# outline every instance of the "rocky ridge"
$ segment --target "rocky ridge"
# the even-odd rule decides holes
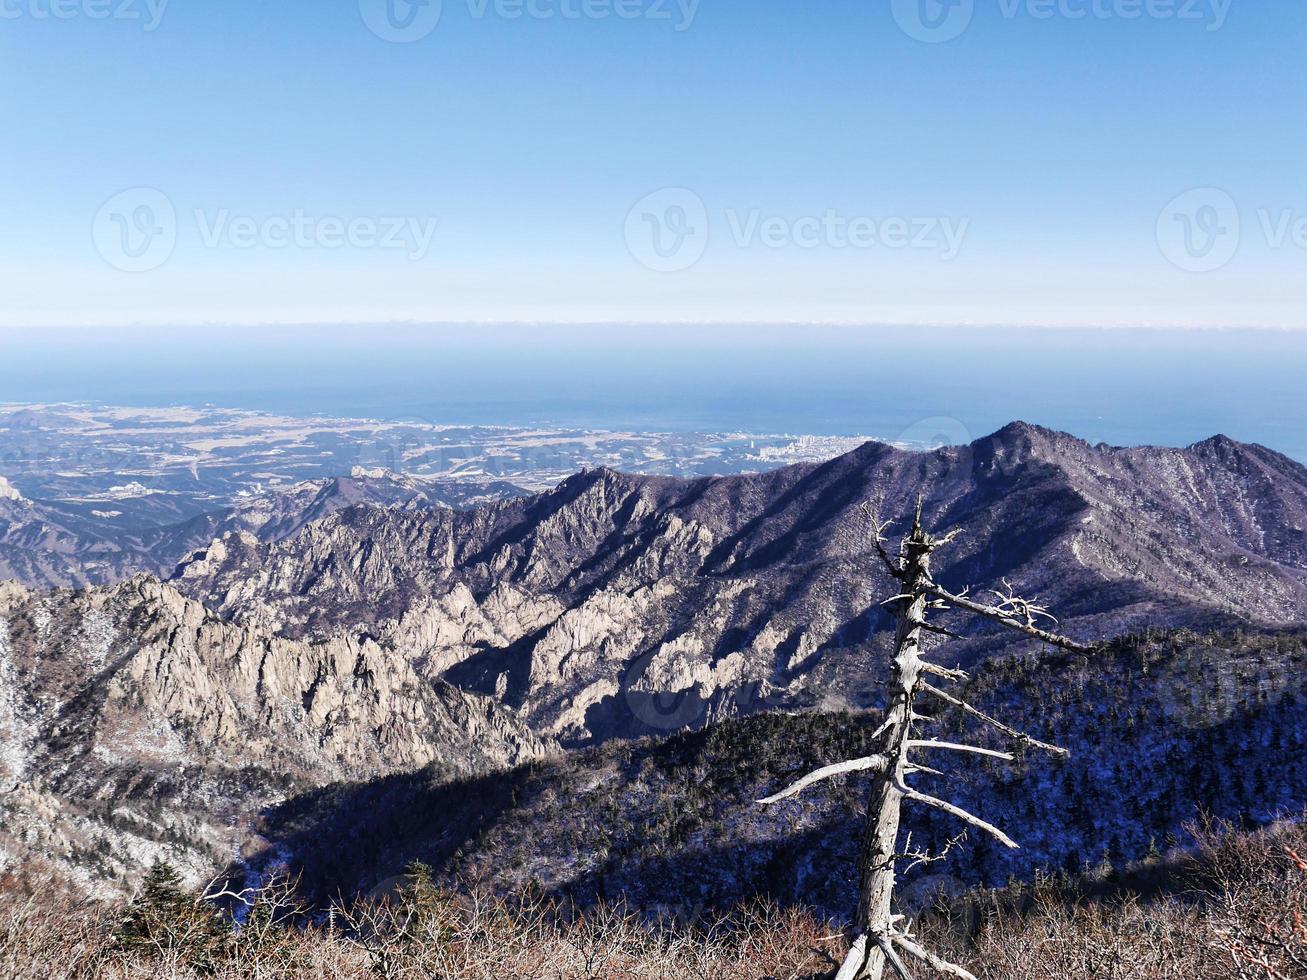
[[[314,643],[270,636],[222,620],[168,586],[142,575],[120,585],[77,592],[36,593],[11,583],[0,587],[0,800],[0,870],[14,872],[50,867],[88,890],[117,886],[163,855],[195,875],[226,861],[248,833],[248,822],[262,807],[296,790],[344,779],[361,779],[430,765],[455,777],[480,773],[545,755],[552,748],[494,702],[417,675],[408,659],[381,647],[371,637],[342,633]]]
[[[111,510],[92,510],[64,501],[27,500],[0,477],[0,580],[11,579],[34,588],[60,588],[113,583],[141,571],[166,576],[187,556],[225,534],[244,533],[265,541],[276,541],[349,506],[364,505],[409,510],[471,507],[523,494],[523,490],[503,481],[484,483],[426,480],[384,470],[358,468],[348,477],[306,481],[282,488],[242,496],[229,505],[180,521],[152,525]]]
[[[384,644],[415,651],[418,670],[518,708],[535,729],[572,745],[677,729],[768,707],[862,707],[874,702],[876,652],[889,621],[880,604],[892,587],[870,552],[868,507],[902,518],[920,491],[932,527],[962,527],[964,535],[940,557],[936,576],[953,587],[997,588],[1003,580],[1045,600],[1060,616],[1062,630],[1087,641],[1110,637],[1138,627],[1210,627],[1242,620],[1277,626],[1307,620],[1307,469],[1269,450],[1219,437],[1183,449],[1095,447],[1065,434],[1017,423],[970,445],[917,454],[873,442],[825,464],[795,466],[763,474],[687,481],[589,470],[540,495],[460,512],[398,512],[367,507],[347,508],[275,543],[231,533],[180,566],[174,585],[228,617],[292,636],[319,635],[365,623]],[[988,656],[1000,641],[982,628],[950,648],[960,663]]]

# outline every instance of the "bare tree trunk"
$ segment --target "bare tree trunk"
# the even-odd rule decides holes
[[[888,687],[887,723],[883,754],[889,762],[884,779],[877,780],[872,792],[861,857],[862,878],[856,930],[869,938],[864,948],[867,959],[862,971],[849,974],[869,980],[882,980],[886,958],[881,943],[892,935],[892,900],[896,883],[895,870],[904,786],[911,739],[914,700],[923,667],[920,642],[928,601],[930,542],[922,530],[919,515],[904,550],[905,562],[893,676]]]

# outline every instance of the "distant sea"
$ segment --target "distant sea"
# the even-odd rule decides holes
[[[488,425],[555,425],[642,431],[716,431],[867,436],[909,442],[966,442],[1018,418],[1112,444],[1186,445],[1218,433],[1266,445],[1307,463],[1307,333],[1263,331],[871,327],[593,326],[385,326],[344,327],[62,328],[0,331],[0,402],[81,401],[142,406],[213,405],[287,413]]]

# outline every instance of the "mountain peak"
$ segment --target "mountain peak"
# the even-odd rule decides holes
[[[981,441],[995,441],[1009,443],[1019,440],[1023,441],[1042,440],[1054,440],[1058,441],[1069,440],[1081,442],[1078,438],[1067,433],[1041,426],[1021,420],[1014,420]]]
[[[25,499],[18,489],[11,484],[5,477],[0,476],[0,499],[4,499],[16,501],[21,501]]]
[[[601,466],[582,469],[563,480],[554,490],[579,495],[597,486],[630,488],[647,478],[623,472],[608,466]]]
[[[394,474],[389,470],[384,467],[367,467],[356,465],[351,468],[350,478],[355,479],[384,479],[393,478]]]
[[[1220,433],[1195,443],[1187,448],[1194,451],[1212,450],[1224,452],[1238,451],[1248,448],[1248,444],[1233,439],[1226,435]]]

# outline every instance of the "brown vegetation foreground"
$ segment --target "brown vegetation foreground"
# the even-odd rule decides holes
[[[829,977],[847,939],[802,913],[759,907],[704,929],[654,928],[615,910],[569,915],[544,902],[509,902],[441,893],[419,865],[389,902],[358,905],[315,928],[291,928],[289,922],[301,913],[284,883],[224,900],[249,901],[239,930],[228,926],[211,904],[184,894],[166,868],[155,868],[138,899],[127,908],[11,894],[0,899],[0,977],[16,980],[201,980],[250,980],[381,977],[390,980],[504,980],[529,977],[541,980],[755,980]],[[1307,980],[1307,826],[1297,825],[1262,834],[1210,834],[1197,857],[1177,873],[1186,885],[1179,896],[1163,900],[1071,901],[1065,889],[1037,888],[1015,900],[1010,892],[973,897],[965,904],[969,914],[928,918],[927,937],[983,980],[1192,980],[1197,977],[1248,980]]]

